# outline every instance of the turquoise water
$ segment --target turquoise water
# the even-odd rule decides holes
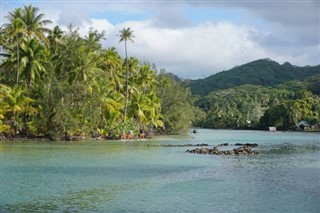
[[[0,212],[219,212],[319,212],[320,206],[320,133],[275,132],[216,130],[201,130],[197,133],[184,136],[175,136],[157,137],[151,140],[141,141],[104,141],[68,143],[62,142],[10,142],[0,143],[1,155],[1,172],[0,179],[1,193]],[[184,152],[194,147],[172,147],[148,146],[148,144],[197,144],[204,143],[215,145],[222,143],[258,143],[259,155],[251,156],[227,156],[199,155]]]

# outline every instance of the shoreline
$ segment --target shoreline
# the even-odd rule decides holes
[[[194,135],[201,134],[201,132],[193,133],[192,132],[193,129],[200,130],[218,130],[243,131],[257,131],[275,133],[287,133],[285,132],[294,133],[302,133],[313,134],[320,133],[320,129],[318,130],[306,130],[302,131],[292,130],[283,130],[271,131],[267,130],[251,129],[217,129],[203,128],[199,128],[193,127],[195,128],[190,128],[190,131],[185,133],[186,134],[155,134],[151,136],[141,139],[136,138],[128,139],[122,140],[124,139],[109,139],[98,137],[75,137],[74,140],[54,140],[49,138],[51,137],[47,137],[39,136],[41,137],[33,136],[16,136],[8,138],[3,135],[0,135],[0,142],[25,142],[40,141],[53,142],[57,141],[70,142],[75,142],[102,141],[144,141],[150,139],[152,139],[155,135],[155,137],[162,136],[168,136],[173,135],[171,136],[187,135],[189,134]]]

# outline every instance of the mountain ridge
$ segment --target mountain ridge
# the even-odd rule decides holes
[[[205,78],[204,79],[190,80],[188,84],[193,95],[197,95],[204,96],[209,94],[210,92],[222,89],[226,89],[246,84],[269,86],[275,85],[287,82],[289,81],[303,79],[309,76],[320,74],[320,65],[312,66],[304,66],[302,67],[293,65],[288,62],[281,64],[277,62],[267,58],[265,59],[260,59],[238,66],[233,67],[232,69],[226,70],[220,72]]]

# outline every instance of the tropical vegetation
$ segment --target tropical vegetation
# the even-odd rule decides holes
[[[104,31],[90,30],[86,36],[81,36],[78,29],[71,25],[64,31],[58,26],[48,27],[51,23],[39,9],[30,5],[11,11],[6,17],[7,23],[0,27],[0,45],[1,49],[0,70],[0,138],[27,137],[42,137],[58,140],[74,140],[82,138],[102,138],[117,139],[131,130],[136,134],[141,130],[151,133],[176,134],[188,131],[190,126],[208,128],[267,129],[270,125],[284,130],[301,129],[301,121],[316,131],[320,129],[320,65],[312,67],[299,67],[286,63],[282,65],[268,59],[262,59],[216,74],[204,79],[192,80],[183,80],[172,74],[168,73],[164,69],[158,70],[155,64],[143,62],[137,58],[130,56],[129,41],[133,42],[134,32],[131,28],[123,28],[119,33],[119,43],[124,43],[125,58],[120,56],[115,47],[103,47],[101,42],[105,37]]]
[[[194,122],[194,125],[205,128],[226,128],[249,129],[261,129],[266,130],[271,126],[281,130],[311,130],[315,131],[320,129],[320,65],[314,66],[307,66],[301,67],[292,65],[287,62],[282,65],[269,59],[260,59],[255,61],[212,75],[204,79],[192,80],[185,82],[186,86],[190,88],[193,95],[196,97],[195,106],[200,108],[202,112],[199,119]]]
[[[71,25],[64,32],[58,25],[51,29],[47,27],[52,21],[44,19],[45,15],[40,13],[39,9],[30,5],[15,9],[6,16],[8,22],[1,27],[1,47],[0,98],[0,135],[7,137],[46,137],[52,139],[76,139],[88,137],[96,137],[116,139],[130,130],[137,134],[141,130],[149,132],[154,131],[176,133],[186,130],[190,121],[189,117],[182,118],[174,117],[170,114],[170,110],[163,111],[165,101],[171,100],[176,110],[183,106],[188,106],[190,93],[173,81],[172,82],[165,72],[158,76],[156,66],[133,57],[128,57],[127,50],[127,41],[133,41],[134,31],[129,28],[125,28],[119,32],[119,42],[125,42],[125,58],[121,57],[114,47],[103,48],[101,42],[105,37],[104,32],[92,30],[84,37],[80,36],[78,29]],[[177,93],[168,98],[162,94],[172,90],[173,85]],[[180,94],[184,95],[182,99],[175,99]]]
[[[223,71],[203,79],[190,80],[189,84],[192,94],[204,96],[209,94],[210,92],[239,86],[247,84],[255,85],[270,86],[281,84],[289,81],[298,80],[302,80],[307,77],[315,75],[320,73],[320,65],[316,66],[307,66],[301,67],[292,65],[288,62],[280,64],[270,59],[260,59],[245,64],[240,66],[237,66],[229,70]]]
[[[303,81],[293,81],[278,85],[266,87],[259,85],[244,85],[227,89],[214,91],[205,96],[199,96],[195,102],[195,106],[199,107],[205,114],[203,119],[198,120],[194,125],[205,128],[224,128],[247,129],[261,129],[266,130],[271,126],[281,130],[301,130],[305,127],[299,125],[300,121],[305,121],[311,129],[316,130],[320,130],[320,99],[318,86],[320,81],[320,75],[316,75],[308,78]]]

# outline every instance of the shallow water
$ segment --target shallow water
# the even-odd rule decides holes
[[[0,212],[291,212],[319,212],[320,206],[320,133],[274,132],[218,130],[200,130],[195,134],[191,134],[184,136],[175,136],[157,137],[151,140],[141,141],[100,141],[80,143],[50,142],[10,142],[0,143],[1,157],[1,185]],[[195,147],[172,147],[148,146],[148,144],[198,144],[205,143],[212,145],[224,143],[258,143],[259,155],[251,156],[221,156],[192,154],[184,152]]]

